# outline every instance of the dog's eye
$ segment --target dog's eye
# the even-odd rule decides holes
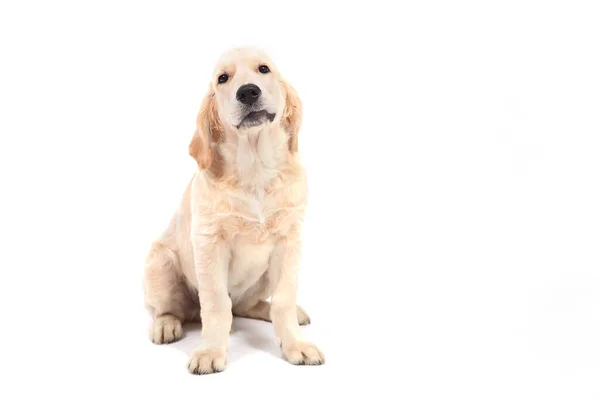
[[[270,70],[266,65],[263,65],[259,66],[258,70],[263,74],[269,73],[270,71]]]
[[[226,83],[229,77],[227,74],[221,74],[218,78],[218,83],[221,84]]]

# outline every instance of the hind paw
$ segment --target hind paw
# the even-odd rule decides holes
[[[183,335],[182,325],[179,319],[172,315],[163,315],[156,318],[153,322],[152,328],[150,330],[150,338],[153,343],[158,344],[166,344],[174,342],[180,339]]]

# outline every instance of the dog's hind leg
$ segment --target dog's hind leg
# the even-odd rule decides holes
[[[152,326],[149,333],[152,342],[158,344],[170,343],[178,340],[183,336],[182,323],[186,320],[193,320],[195,315],[199,316],[199,306],[196,297],[192,295],[179,269],[179,260],[176,253],[162,244],[155,241],[147,257],[144,275],[144,284],[145,304],[153,319]]]
[[[271,293],[270,283],[271,279],[268,274],[264,274],[242,297],[234,302],[232,311],[234,316],[272,322],[270,314],[271,308],[271,303],[263,299],[268,298]],[[310,319],[307,313],[299,306],[297,306],[298,321],[300,325],[306,325],[310,323]]]
[[[271,303],[267,301],[261,300],[249,308],[247,305],[241,304],[233,308],[233,313],[234,315],[239,317],[248,318],[272,322],[270,317]],[[298,321],[300,325],[305,325],[310,324],[310,319],[307,313],[299,306],[297,306]]]

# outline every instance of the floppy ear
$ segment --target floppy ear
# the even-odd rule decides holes
[[[302,104],[296,90],[288,83],[285,80],[281,79],[281,84],[283,88],[285,97],[285,107],[282,118],[283,127],[290,136],[288,144],[291,152],[298,152],[298,134],[301,126],[302,118]]]
[[[203,100],[200,110],[197,116],[195,132],[189,145],[189,153],[196,161],[200,170],[204,170],[210,168],[213,162],[214,157],[213,153],[212,144],[221,140],[223,129],[218,117],[214,93],[210,88],[209,91]]]

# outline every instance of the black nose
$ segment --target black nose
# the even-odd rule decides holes
[[[236,97],[238,101],[249,106],[253,105],[260,96],[261,92],[260,88],[256,85],[252,84],[245,84],[240,87],[237,92]]]

